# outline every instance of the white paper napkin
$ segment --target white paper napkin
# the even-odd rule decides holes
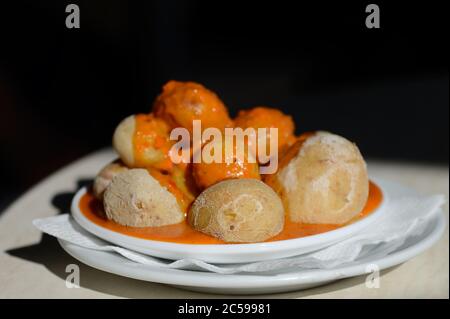
[[[408,238],[422,234],[426,228],[428,222],[439,210],[446,200],[442,194],[424,197],[405,197],[392,199],[386,208],[386,212],[375,221],[376,225],[372,225],[353,237],[318,251],[302,255],[274,260],[241,264],[217,265],[194,259],[183,259],[175,261],[170,261],[146,255],[117,246],[113,246],[82,229],[69,214],[33,220],[33,224],[43,232],[69,242],[89,249],[115,252],[132,261],[145,265],[177,269],[199,270],[225,274],[231,274],[240,272],[257,273],[272,271],[279,271],[293,268],[302,269],[323,269],[332,268],[369,256],[383,257],[394,251],[405,243]]]

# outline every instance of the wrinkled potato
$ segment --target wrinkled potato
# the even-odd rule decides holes
[[[215,155],[216,149],[220,154],[221,162],[215,162],[207,163],[204,159],[199,163],[193,163],[192,168],[192,172],[195,183],[199,189],[204,189],[214,184],[223,180],[237,178],[252,178],[260,180],[259,166],[253,153],[250,148],[244,148],[243,153],[238,156],[236,143],[233,143],[233,153],[226,153],[226,144],[224,139],[220,140],[212,140],[203,145],[201,151],[205,151],[205,148],[209,148],[211,156]]]
[[[188,200],[189,204],[190,205],[199,193],[199,192],[192,175],[192,165],[176,165],[171,173],[171,177],[177,187],[185,196]]]
[[[193,120],[201,120],[202,129],[213,127],[222,130],[226,127],[232,127],[232,121],[229,116],[227,108],[215,93],[209,90],[202,85],[194,82],[188,82],[170,81],[163,86],[163,92],[159,95],[155,101],[153,108],[154,113],[159,117],[163,119],[173,127],[183,127],[187,129],[192,133],[193,129]]]
[[[357,146],[344,138],[327,132],[317,132],[299,140],[287,152],[287,158],[281,160],[279,171],[273,176],[269,176],[265,181],[281,196],[285,208],[291,220],[295,222],[329,224],[344,224],[359,214],[365,205],[368,197],[369,183],[366,164]]]
[[[160,185],[156,179],[151,176],[147,170],[143,169],[130,169],[116,175],[110,184],[106,189],[104,195],[104,206],[107,217],[122,225],[135,227],[160,226],[174,224],[178,223],[184,220],[184,215],[177,201],[176,197],[165,188]]]
[[[136,124],[134,115],[130,115],[121,121],[116,128],[114,132],[113,137],[112,144],[114,149],[117,153],[123,162],[129,167],[134,167],[134,150],[133,139],[135,131]]]
[[[170,150],[173,144],[169,137],[170,129],[167,123],[160,119],[153,116],[153,114],[137,114],[128,117],[121,121],[115,130],[113,137],[113,146],[116,151],[124,163],[131,168],[144,168],[151,167],[169,171],[173,168],[173,164],[170,158]]]
[[[228,242],[258,242],[266,240],[280,233],[284,226],[284,210],[281,200],[275,192],[268,186],[262,182],[254,179],[233,179],[220,182],[208,188],[199,195],[192,205],[188,217],[188,221],[193,228],[199,231]]]
[[[183,171],[176,166],[174,170],[171,174],[165,174],[158,170],[154,169],[148,169],[149,174],[158,181],[161,186],[166,188],[170,193],[174,195],[182,211],[185,213],[187,212],[190,205],[195,199],[196,190],[192,186],[193,182],[187,180],[188,177],[183,176]]]
[[[281,150],[295,142],[295,138],[294,134],[295,126],[291,116],[285,114],[278,109],[259,106],[251,109],[239,111],[238,115],[234,120],[235,126],[245,129],[248,128],[253,128],[256,130],[259,128],[266,128],[267,130],[265,136],[258,136],[258,141],[262,138],[266,138],[266,149],[264,150],[265,154],[270,154],[270,138],[271,140],[270,128],[278,128],[278,151]],[[254,153],[257,154],[257,145],[253,145]]]
[[[93,184],[93,192],[95,197],[103,201],[104,192],[112,180],[114,176],[121,172],[128,170],[121,160],[116,160],[103,167],[100,171],[95,178]]]

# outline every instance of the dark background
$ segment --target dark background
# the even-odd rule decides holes
[[[235,116],[237,109],[261,105],[278,107],[295,117],[298,132],[317,129],[333,131],[357,142],[365,156],[372,158],[426,162],[448,165],[449,150],[448,58],[445,8],[436,3],[389,2],[375,1],[381,8],[381,29],[366,29],[365,24],[367,2],[331,1],[183,1],[106,1],[7,1],[0,4],[0,209],[27,188],[55,170],[87,153],[109,145],[114,127],[124,117],[133,113],[150,111],[153,100],[163,83],[170,79],[198,81],[217,92]],[[81,29],[65,28],[65,6],[70,3],[79,4],[81,12]]]

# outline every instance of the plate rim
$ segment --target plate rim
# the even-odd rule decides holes
[[[200,246],[203,254],[214,253],[215,255],[219,251],[224,254],[243,255],[250,253],[262,253],[279,251],[283,246],[287,249],[292,249],[318,245],[330,243],[331,244],[337,240],[344,239],[362,230],[375,221],[382,215],[389,202],[389,197],[383,186],[384,181],[374,178],[369,179],[375,182],[382,192],[382,201],[375,211],[362,219],[350,224],[337,229],[314,235],[284,240],[270,242],[254,243],[226,244],[191,244],[166,242],[140,238],[113,231],[98,225],[89,220],[80,210],[78,204],[80,199],[87,191],[87,186],[80,188],[76,193],[71,202],[71,214],[77,223],[84,229],[90,233],[100,238],[109,242],[114,242],[111,237],[117,236],[127,244],[139,247],[152,248],[169,252],[175,253],[181,250],[197,250]]]
[[[429,222],[435,222],[431,230],[415,244],[383,257],[373,260],[365,260],[353,265],[343,265],[339,267],[330,269],[311,269],[289,273],[272,275],[226,274],[163,268],[138,264],[133,265],[119,265],[126,270],[116,270],[121,267],[99,265],[102,259],[91,258],[97,262],[87,261],[85,257],[81,257],[77,251],[104,254],[114,254],[111,252],[95,251],[75,245],[60,239],[57,240],[63,249],[74,258],[91,267],[113,274],[135,279],[157,283],[190,287],[207,288],[232,288],[236,289],[271,288],[283,286],[287,288],[293,286],[318,282],[327,282],[345,278],[357,276],[369,273],[365,268],[370,264],[377,264],[381,270],[400,264],[418,255],[432,246],[442,237],[446,228],[446,219],[441,209]],[[139,274],[130,274],[130,268],[135,266],[147,268]],[[214,279],[214,287],[211,286],[211,279]],[[123,258],[124,262],[128,262],[124,257],[116,256],[118,258]]]

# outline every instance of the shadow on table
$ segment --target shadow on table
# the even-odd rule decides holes
[[[65,252],[54,237],[43,234],[39,243],[32,245],[13,249],[6,251],[9,255],[32,262],[44,265],[49,271],[63,280],[70,274],[66,272],[66,266],[70,264],[77,264],[80,268],[80,286],[89,289],[114,296],[132,298],[185,298],[188,293],[189,297],[198,298],[224,298],[230,296],[206,294],[195,292],[189,292],[166,285],[142,281],[116,275],[101,271],[83,264]],[[316,295],[352,287],[365,282],[365,276],[360,276],[337,281],[331,284],[300,291],[285,293],[266,295],[260,295],[261,297],[286,298],[296,298]],[[52,200],[52,204],[58,209],[58,213],[61,214],[69,212],[72,198],[76,193],[68,192],[55,194]],[[93,180],[79,180],[77,189],[91,184]],[[395,267],[382,271],[382,275],[396,268]],[[248,295],[243,297],[252,297]]]

